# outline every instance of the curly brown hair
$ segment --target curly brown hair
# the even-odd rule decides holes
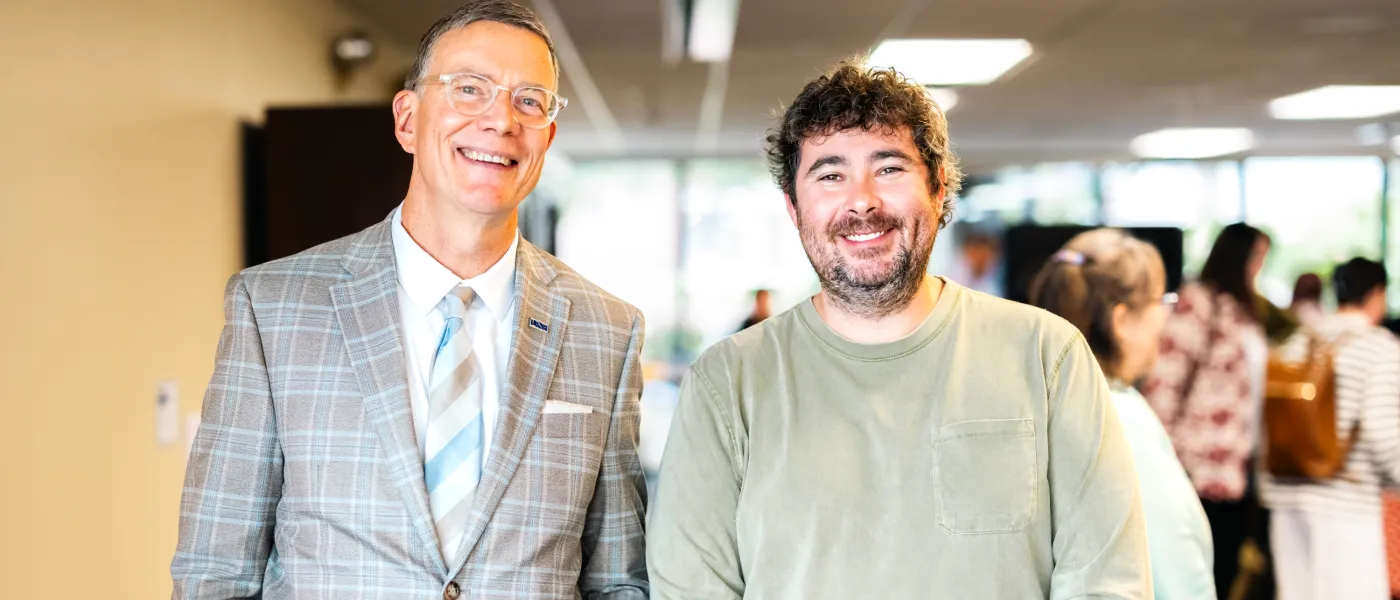
[[[962,177],[957,158],[950,148],[947,120],[942,110],[922,87],[891,69],[867,69],[857,59],[847,59],[827,73],[808,83],[784,113],[780,123],[768,133],[766,153],[770,172],[786,195],[796,204],[796,174],[801,160],[800,153],[803,141],[855,129],[888,132],[908,128],[928,172],[930,193],[936,194],[941,188],[946,188],[939,228],[946,226],[951,219],[955,196],[961,188]],[[940,168],[945,179],[939,181]]]

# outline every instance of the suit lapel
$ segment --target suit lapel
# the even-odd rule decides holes
[[[530,439],[538,423],[559,357],[570,304],[569,300],[549,286],[556,272],[535,247],[522,240],[518,248],[516,293],[519,304],[515,322],[505,384],[502,390],[501,411],[492,441],[492,450],[474,499],[472,518],[463,539],[459,563],[451,567],[454,578],[476,546],[525,454]]]
[[[440,552],[430,509],[412,418],[400,312],[397,294],[397,275],[390,231],[391,220],[386,220],[362,233],[346,252],[345,266],[352,279],[331,287],[332,302],[364,400],[366,414],[379,439],[395,488],[399,490],[419,540],[436,556],[440,570],[447,570]]]

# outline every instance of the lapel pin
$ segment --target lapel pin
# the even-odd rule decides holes
[[[549,332],[549,326],[531,317],[528,321],[528,325],[544,332]]]

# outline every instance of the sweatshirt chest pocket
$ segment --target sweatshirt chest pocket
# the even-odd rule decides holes
[[[933,476],[936,491],[937,514],[939,525],[953,534],[982,534],[1018,532],[1029,526],[1038,510],[1038,489],[1034,421],[1029,419],[967,421],[944,425],[935,432],[933,447]]]

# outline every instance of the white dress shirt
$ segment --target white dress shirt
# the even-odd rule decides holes
[[[434,353],[445,323],[444,317],[436,309],[439,302],[458,285],[470,286],[475,294],[463,332],[470,336],[482,378],[480,387],[484,433],[483,466],[489,457],[509,360],[509,353],[514,329],[516,260],[519,238],[518,234],[503,257],[485,272],[469,280],[460,279],[416,243],[402,225],[401,206],[394,213],[391,233],[397,267],[398,295],[404,333],[412,417],[421,461],[425,453],[429,408],[429,383]]]

